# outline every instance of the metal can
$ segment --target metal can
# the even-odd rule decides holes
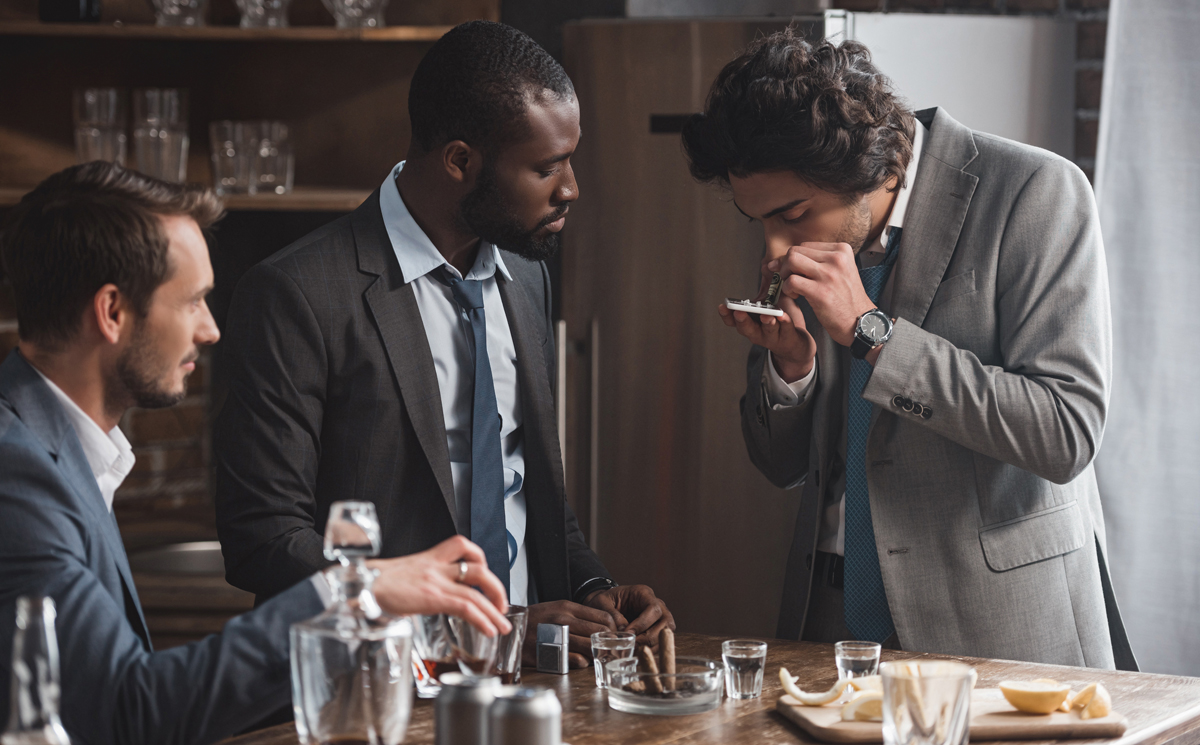
[[[489,708],[501,688],[499,678],[495,677],[474,678],[458,673],[446,673],[441,676],[441,689],[435,701],[435,745],[488,745],[488,720]]]
[[[498,692],[489,710],[488,745],[561,745],[562,719],[562,707],[555,693],[551,689],[513,686],[504,686]]]

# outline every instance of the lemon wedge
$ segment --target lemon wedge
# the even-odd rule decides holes
[[[1080,719],[1102,718],[1111,714],[1111,698],[1105,687],[1099,683],[1092,683],[1071,699],[1071,709],[1080,708]]]
[[[1048,714],[1058,709],[1070,693],[1069,686],[1055,682],[1004,681],[999,684],[999,688],[1010,704],[1020,711],[1035,714]]]
[[[841,695],[850,683],[849,679],[839,678],[832,688],[827,691],[810,693],[802,691],[796,684],[797,678],[790,675],[786,668],[780,668],[780,681],[785,693],[804,705],[809,706],[819,706],[833,702]]]
[[[850,686],[856,691],[882,691],[882,681],[881,676],[877,675],[866,676],[850,679]]]
[[[882,721],[883,691],[865,690],[859,692],[842,708],[841,717],[843,721]]]

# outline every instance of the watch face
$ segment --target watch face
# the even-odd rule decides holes
[[[869,313],[861,319],[859,328],[862,335],[873,342],[877,343],[884,338],[887,332],[887,325],[884,319],[879,314],[873,313]]]

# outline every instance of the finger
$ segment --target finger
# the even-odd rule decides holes
[[[666,616],[661,618],[642,635],[638,637],[639,641],[645,644],[653,646],[657,646],[660,638],[661,631],[666,628],[674,626],[673,621]]]
[[[733,312],[723,303],[718,306],[718,311],[724,324],[730,327],[735,327],[735,322],[733,318]]]
[[[469,587],[476,587],[498,610],[501,615],[508,610],[506,591],[499,579],[489,570],[485,564],[468,563],[468,569],[462,584]],[[451,564],[447,566],[449,576],[452,582],[458,583],[459,569],[458,564]]]
[[[452,562],[463,560],[470,562],[486,564],[486,556],[481,548],[464,537],[456,535],[441,542],[428,551],[433,558],[441,561]]]
[[[790,253],[784,258],[783,273],[787,275],[799,275],[815,279],[821,278],[825,273],[821,263],[813,256],[799,249]]]
[[[782,326],[781,333],[786,330],[789,326],[797,330],[807,330],[806,321],[804,317],[803,312],[795,300],[785,295],[781,298],[779,306],[787,315],[779,320]]]
[[[639,616],[627,627],[626,631],[640,635],[656,623],[663,615],[662,602],[654,602],[647,605]]]
[[[586,636],[573,634],[569,634],[568,639],[568,648],[570,652],[579,654],[590,660],[592,656],[591,641],[590,635]]]
[[[488,598],[472,587],[455,584],[453,593],[464,600],[474,608],[492,625],[501,633],[509,633],[512,629],[512,625],[501,610]],[[486,628],[478,624],[472,623],[482,630],[486,631]]]
[[[617,630],[622,630],[628,625],[628,621],[618,609],[611,594],[607,592],[602,592],[595,595],[590,602],[592,606],[609,614],[613,620]]]
[[[820,286],[819,282],[810,278],[797,274],[793,274],[786,279],[783,284],[785,294],[792,298],[804,297],[812,304],[814,299],[819,295]]]
[[[752,343],[763,346],[762,328],[758,321],[752,318],[750,314],[740,311],[735,311],[734,314],[735,325],[739,333],[749,339]]]
[[[570,653],[568,656],[568,660],[569,668],[574,669],[582,669],[590,667],[593,664],[586,658],[579,654]]]
[[[494,615],[497,611],[484,600],[482,595],[466,587],[457,585],[446,591],[446,596],[435,601],[435,612],[453,615],[466,621],[489,637],[496,636],[506,620],[502,616]]]

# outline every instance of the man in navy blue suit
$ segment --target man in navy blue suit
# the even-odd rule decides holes
[[[328,583],[320,573],[303,580],[254,610],[229,621],[223,633],[183,647],[154,653],[112,510],[112,495],[133,466],[134,454],[117,424],[128,407],[164,408],[182,400],[201,345],[214,344],[220,336],[205,301],[214,279],[202,230],[221,217],[222,204],[208,189],[164,183],[108,163],[95,162],[61,171],[38,186],[12,211],[0,239],[0,265],[16,296],[21,347],[0,364],[0,701],[7,701],[15,599],[23,595],[50,595],[58,605],[57,630],[62,666],[62,719],[73,741],[89,743],[205,743],[242,731],[290,702],[288,627],[318,613],[331,601]],[[483,551],[459,536],[420,554],[377,562],[376,594],[383,608],[397,614],[446,612],[461,615],[490,634],[508,630],[503,586],[487,569]]]

